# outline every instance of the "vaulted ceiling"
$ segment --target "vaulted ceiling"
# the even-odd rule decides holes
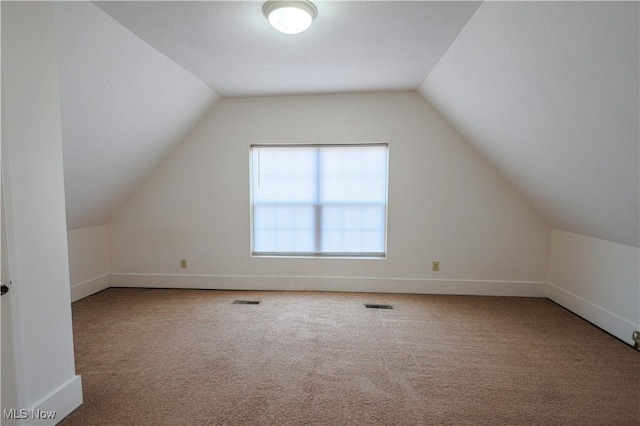
[[[261,13],[262,2],[143,2],[56,2],[56,10],[68,223],[70,229],[107,223],[115,210],[213,107],[219,98],[277,95],[417,90],[481,153],[528,199],[551,226],[636,247],[640,241],[639,58],[639,5],[635,2],[426,2],[317,1],[318,18],[307,32],[291,37],[273,31]]]

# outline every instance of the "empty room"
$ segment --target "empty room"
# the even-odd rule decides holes
[[[640,425],[640,2],[344,1],[83,1],[1,2],[2,130],[2,324],[1,425],[520,425]]]

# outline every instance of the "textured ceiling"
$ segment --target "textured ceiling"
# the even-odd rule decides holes
[[[261,13],[262,2],[207,2],[99,2],[56,2],[67,207],[70,228],[107,223],[114,210],[222,97],[401,90],[417,90],[530,201],[551,226],[628,245],[639,246],[640,204],[638,2],[476,2],[316,1],[320,15],[309,31],[293,37],[273,31]]]
[[[298,36],[285,36],[271,28],[261,11],[262,2],[145,2],[55,2],[59,67],[68,229],[105,224],[118,207],[211,109],[220,96],[249,96],[310,93],[374,91],[416,89],[448,48],[480,3],[476,2],[439,3],[421,2],[317,2],[320,16],[310,30]]]
[[[271,28],[261,11],[262,2],[235,1],[231,2],[95,2],[98,6],[154,48],[202,80],[223,97],[374,91],[413,90],[418,88],[480,4],[476,2],[317,1],[318,17],[309,30],[296,36],[282,34]]]
[[[421,87],[420,91],[530,202],[553,227],[637,247],[640,239],[639,66],[639,2],[488,2],[481,6],[449,50]]]

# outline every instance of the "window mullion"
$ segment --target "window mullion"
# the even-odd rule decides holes
[[[314,211],[314,223],[315,253],[321,253],[322,249],[322,207],[320,199],[321,197],[321,151],[319,147],[316,148],[315,179],[315,190],[316,188]]]

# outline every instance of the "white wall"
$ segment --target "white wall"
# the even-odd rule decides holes
[[[71,298],[72,302],[105,289],[109,287],[109,271],[107,247],[107,226],[100,226],[68,230],[69,265],[71,285]]]
[[[626,342],[633,344],[632,337],[633,330],[640,330],[640,249],[565,231],[553,229],[551,235],[551,243],[549,273],[549,298],[574,312]]]
[[[377,94],[301,96],[223,100],[121,208],[110,223],[109,246],[112,285],[213,288],[300,289],[490,294],[545,295],[549,228],[523,198],[474,151],[414,92]],[[249,236],[249,147],[251,143],[283,143],[390,142],[390,166],[388,259],[379,260],[251,258]],[[431,272],[431,260],[441,261],[441,272]],[[180,258],[188,258],[189,269],[179,269]]]
[[[2,169],[3,202],[5,207],[9,278],[14,283],[9,292],[13,322],[17,391],[17,409],[53,410],[57,412],[56,419],[41,422],[31,418],[24,424],[54,424],[82,403],[80,376],[75,375],[70,300],[66,221],[55,32],[52,2],[2,2],[2,94],[3,100]]]

